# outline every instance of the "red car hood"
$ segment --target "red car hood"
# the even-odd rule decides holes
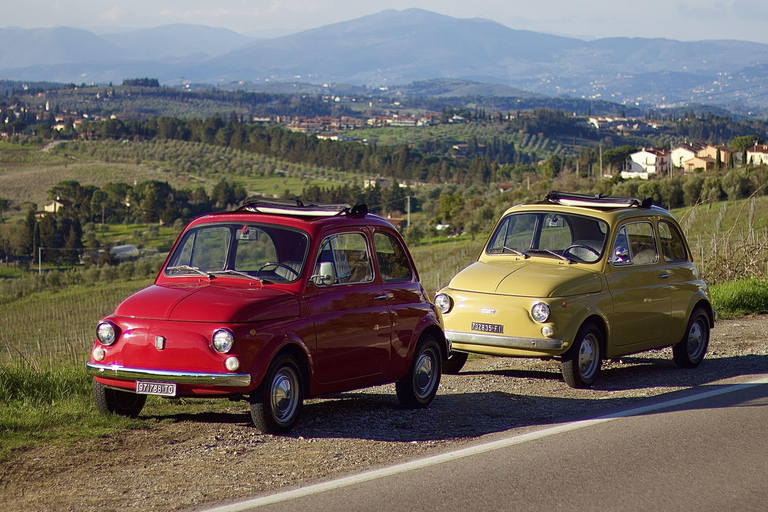
[[[238,323],[278,319],[299,316],[300,308],[298,299],[292,294],[279,290],[264,288],[259,289],[224,286],[213,284],[175,285],[153,285],[138,292],[124,300],[115,311],[115,315],[135,318],[201,322]]]

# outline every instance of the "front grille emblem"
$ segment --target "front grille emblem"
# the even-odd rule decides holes
[[[158,350],[164,350],[165,346],[166,339],[162,336],[155,336],[155,348]]]

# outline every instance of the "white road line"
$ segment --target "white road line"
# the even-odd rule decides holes
[[[620,418],[644,414],[661,409],[672,407],[746,389],[761,384],[768,384],[768,375],[745,383],[718,386],[714,389],[688,396],[634,408],[590,419],[571,422],[540,430],[485,443],[379,469],[366,471],[361,473],[308,486],[207,509],[206,512],[238,512],[265,505],[276,503],[319,493],[447,462],[452,461],[543,438],[588,427]]]

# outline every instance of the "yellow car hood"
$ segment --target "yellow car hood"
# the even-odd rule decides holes
[[[532,297],[562,297],[588,293],[597,293],[603,289],[599,273],[570,265],[563,265],[547,261],[517,260],[519,261],[475,262],[455,276],[450,283],[450,288],[463,291]]]

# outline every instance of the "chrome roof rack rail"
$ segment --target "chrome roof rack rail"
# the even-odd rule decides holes
[[[292,200],[270,199],[266,199],[259,197],[251,197],[245,199],[237,211],[248,211],[256,213],[260,213],[280,215],[287,215],[307,217],[329,217],[341,215],[345,215],[353,217],[364,217],[368,211],[367,205],[360,203],[352,205],[350,204],[331,204],[327,203],[309,204],[305,204],[299,199]]]
[[[593,195],[587,194],[568,193],[556,191],[550,191],[540,203],[552,203],[567,206],[575,206],[604,209],[625,208],[650,208],[653,204],[652,198],[613,196],[598,194]]]

